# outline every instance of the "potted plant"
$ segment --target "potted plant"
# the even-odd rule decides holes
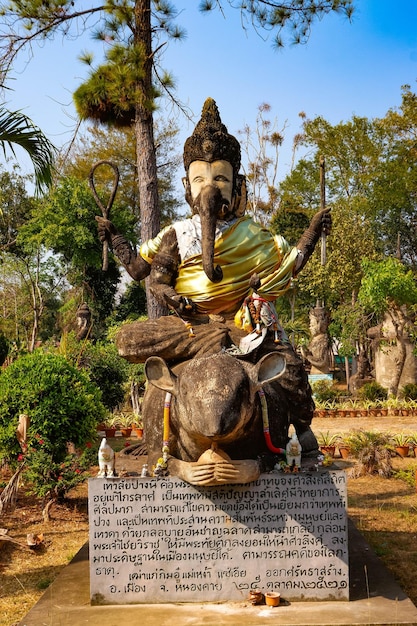
[[[388,404],[388,400],[381,400],[380,403],[380,415],[385,417],[386,416],[387,416],[389,411]]]
[[[318,441],[320,449],[325,455],[327,454],[334,458],[337,443],[338,439],[338,435],[333,435],[328,431],[325,433],[319,433],[318,437]]]
[[[411,441],[411,436],[404,433],[398,433],[391,436],[391,442],[397,454],[403,458],[408,457],[410,449]]]
[[[417,400],[415,399],[409,399],[408,401],[410,413],[410,415],[414,416],[417,415]]]
[[[341,402],[337,407],[337,413],[339,417],[350,417],[351,413],[351,406],[350,402],[345,400],[345,401]]]
[[[414,456],[417,457],[417,432],[415,432],[410,434],[410,446],[413,448]]]
[[[405,399],[403,399],[400,406],[400,415],[403,416],[408,416],[410,413],[410,401]]]
[[[116,423],[117,417],[112,414],[110,414],[104,421],[104,425],[105,437],[108,438],[115,437],[116,432],[117,428],[116,427]]]
[[[139,414],[135,413],[134,413],[132,417],[133,420],[132,425],[133,431],[139,439],[143,437],[143,422],[142,418]]]
[[[123,437],[130,437],[132,430],[133,415],[130,413],[121,413],[116,416],[116,425],[118,430],[120,430]]]
[[[374,405],[373,401],[368,399],[362,399],[360,402],[360,414],[363,418],[369,415],[371,407]]]
[[[349,399],[350,411],[350,416],[353,417],[357,417],[359,414],[359,404],[357,399],[351,398]]]
[[[387,405],[389,415],[399,416],[400,412],[400,407],[401,401],[395,396],[389,396],[389,397],[386,402],[386,407]]]
[[[350,444],[351,434],[349,433],[345,433],[347,434],[343,434],[339,435],[338,439],[338,443],[337,445],[340,455],[342,459],[346,459],[349,457],[350,453]]]
[[[335,417],[337,412],[336,407],[336,400],[334,399],[329,399],[325,401],[325,406],[327,413],[328,417]]]
[[[377,400],[372,401],[368,408],[368,412],[371,417],[377,417],[380,413],[380,400],[376,399]]]
[[[314,416],[317,417],[322,418],[327,417],[326,402],[321,400],[316,399],[314,400],[315,404],[315,409]]]

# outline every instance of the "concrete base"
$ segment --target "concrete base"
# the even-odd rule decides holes
[[[104,606],[90,606],[89,595],[89,573],[88,544],[84,546],[69,565],[60,574],[18,626],[114,626],[119,623],[125,626],[135,626],[139,623],[148,626],[238,626],[259,626],[274,625],[297,626],[387,625],[417,625],[417,609],[401,589],[350,521],[349,526],[350,602],[298,602],[290,603],[283,601],[279,607],[253,606],[248,602],[216,604],[155,604]]]

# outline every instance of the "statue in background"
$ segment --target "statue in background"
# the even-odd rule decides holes
[[[87,303],[83,303],[77,311],[76,316],[76,320],[78,329],[77,333],[76,338],[80,341],[88,337],[91,329],[91,312],[89,308]]]
[[[415,354],[415,342],[413,338],[415,322],[413,317],[407,312],[406,307],[393,307],[385,313],[382,323],[369,329],[367,333],[373,344],[375,380],[388,390],[389,394],[397,395],[398,391],[406,384],[415,384],[417,380],[417,358]]]
[[[355,395],[356,395],[361,387],[365,384],[373,381],[374,379],[371,374],[371,368],[368,357],[366,353],[365,348],[361,345],[357,359],[357,371],[350,377],[349,382],[349,391]]]
[[[302,356],[311,366],[310,374],[329,374],[333,366],[333,354],[330,339],[328,333],[328,328],[330,321],[330,314],[324,306],[321,306],[317,303],[316,307],[310,310],[310,331],[312,339],[307,348],[302,346]]]

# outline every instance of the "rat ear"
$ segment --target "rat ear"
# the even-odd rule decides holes
[[[177,387],[177,378],[173,372],[170,369],[165,361],[161,357],[152,356],[154,357],[149,357],[145,363],[145,373],[148,381],[156,387],[170,393],[175,394]]]
[[[263,357],[255,366],[255,370],[257,379],[255,383],[258,388],[259,389],[268,383],[270,383],[282,376],[286,369],[286,362],[284,357],[277,353],[271,352]]]

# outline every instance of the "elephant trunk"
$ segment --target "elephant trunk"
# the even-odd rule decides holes
[[[202,190],[199,195],[196,202],[196,207],[200,216],[202,233],[202,262],[204,271],[210,281],[215,283],[221,281],[223,277],[222,268],[218,265],[214,268],[214,249],[216,226],[216,222],[223,209],[225,202],[219,189],[211,185],[206,185]]]

